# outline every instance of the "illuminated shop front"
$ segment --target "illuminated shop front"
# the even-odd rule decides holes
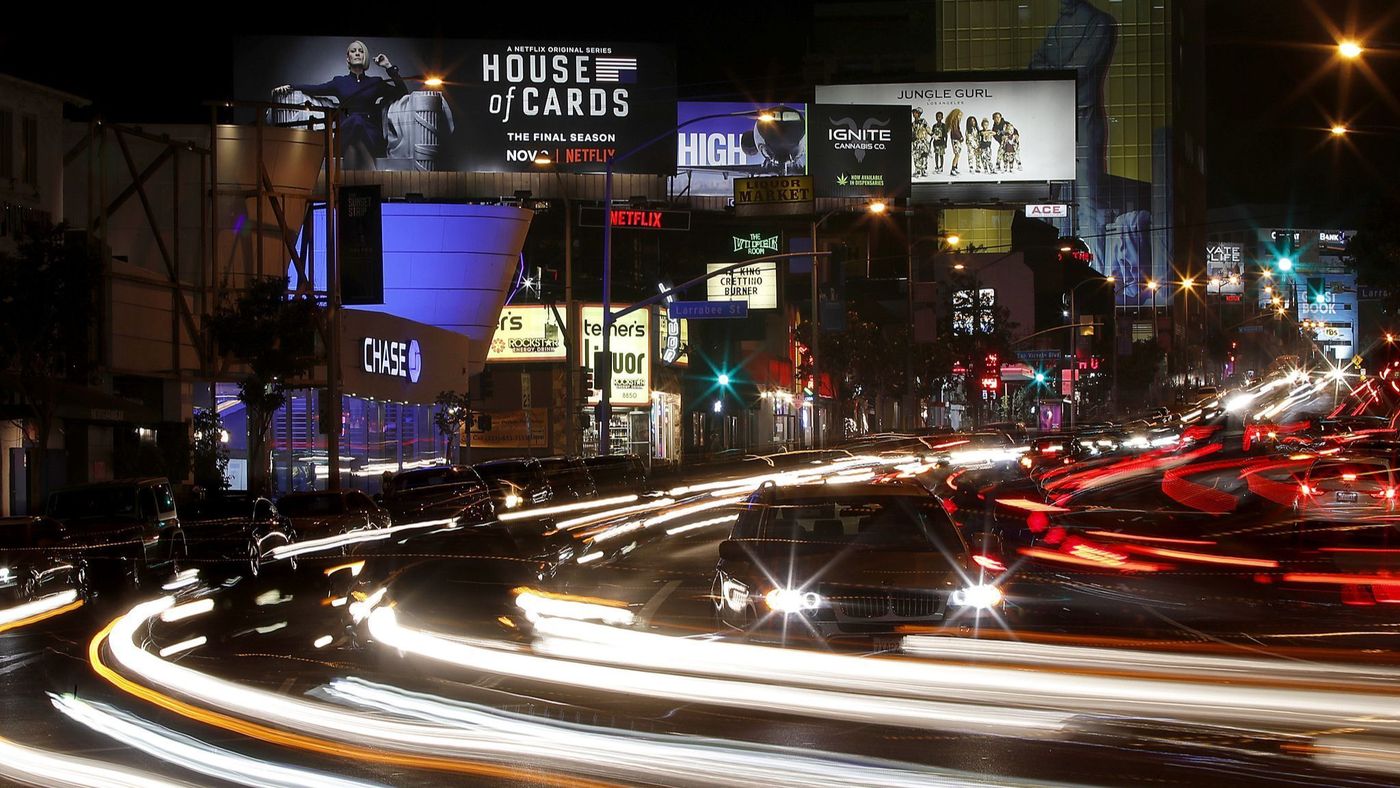
[[[378,493],[384,473],[448,462],[451,443],[437,428],[435,399],[441,391],[465,391],[467,378],[468,338],[459,334],[384,314],[347,310],[342,314],[341,341],[342,412],[339,426],[341,486]],[[269,442],[273,495],[328,488],[327,434],[325,389],[290,390],[286,404],[274,415]],[[247,426],[243,405],[237,400],[238,384],[220,382],[214,387],[215,407],[223,421],[230,458],[228,477],[233,489],[246,489],[248,475]]]

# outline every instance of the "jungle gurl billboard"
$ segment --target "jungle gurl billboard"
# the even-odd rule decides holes
[[[647,44],[584,43],[310,37],[261,37],[241,39],[237,52],[236,92],[240,99],[340,107],[342,153],[350,169],[530,172],[539,156],[547,154],[561,172],[598,172],[611,158],[673,128],[676,115],[674,54],[669,47]],[[673,152],[658,144],[619,163],[616,171],[661,174],[674,173]],[[274,110],[268,119],[279,126],[306,122],[308,114],[298,110]]]
[[[1011,81],[974,81],[817,86],[817,101],[826,104],[879,104],[908,106],[912,114],[910,175],[914,184],[1019,181],[1072,181],[1075,176],[1075,82],[1071,79]]]

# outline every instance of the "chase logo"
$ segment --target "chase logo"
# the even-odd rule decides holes
[[[594,63],[595,81],[628,84],[635,84],[637,80],[637,58],[605,57],[595,57]]]
[[[411,383],[417,383],[421,375],[422,369],[422,362],[420,346],[418,340],[411,340],[409,346],[408,351],[407,366],[408,376]]]

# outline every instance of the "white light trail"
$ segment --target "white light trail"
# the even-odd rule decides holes
[[[540,508],[533,508],[499,514],[497,520],[507,522],[523,519],[551,517],[558,514],[606,507],[617,506],[634,502],[640,499],[638,495],[633,494],[622,496],[591,500]]]
[[[162,613],[160,619],[167,623],[186,619],[212,611],[214,607],[214,601],[211,597],[172,607]]]
[[[77,591],[72,589],[46,596],[9,608],[0,609],[0,626],[29,618],[58,609],[77,600]]]
[[[159,650],[160,657],[166,657],[196,648],[206,644],[208,639],[204,636],[199,636],[167,646]]]
[[[614,625],[631,626],[634,621],[634,614],[626,607],[606,605],[572,599],[564,598],[527,589],[517,594],[516,605],[525,612],[528,620],[537,621],[543,616],[547,616],[577,620],[595,620]]]
[[[738,519],[738,514],[714,518],[672,528],[666,531],[666,535],[671,536],[715,525],[734,522]]]
[[[66,788],[87,788],[92,785],[107,788],[188,788],[188,784],[149,777],[144,772],[112,764],[39,749],[22,745],[0,738],[0,774],[19,782]]]
[[[52,703],[64,715],[96,732],[156,758],[194,772],[221,780],[247,785],[274,788],[310,788],[314,786],[333,788],[368,788],[376,784],[341,778],[328,773],[282,765],[242,755],[172,731],[106,705],[87,702],[68,695],[51,695]]]

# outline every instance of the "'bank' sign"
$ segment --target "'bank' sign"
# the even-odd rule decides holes
[[[418,340],[390,340],[373,337],[364,337],[361,341],[361,368],[367,373],[408,379],[410,383],[418,383],[422,370],[422,357]]]

